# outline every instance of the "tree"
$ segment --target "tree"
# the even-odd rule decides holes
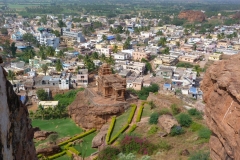
[[[44,119],[45,115],[45,111],[43,106],[41,105],[39,105],[37,110],[37,114],[38,112],[42,118],[42,121]]]
[[[63,69],[62,63],[59,58],[56,62],[55,68],[56,66],[56,71],[60,72],[60,71],[64,70]]]
[[[15,42],[12,42],[10,48],[11,54],[14,58],[16,56],[16,52],[17,48],[15,45]]]
[[[72,28],[74,28],[74,24],[72,22],[71,27]]]
[[[169,54],[170,52],[170,51],[169,47],[167,47],[163,50],[163,54]]]
[[[178,40],[176,43],[176,46],[180,47],[180,42]]]
[[[195,65],[193,70],[196,72],[197,72],[197,77],[201,76],[200,75],[201,69],[199,65]]]
[[[95,52],[92,54],[92,58],[95,59],[99,59],[99,56],[97,52]]]
[[[192,119],[189,115],[184,113],[180,113],[177,118],[177,119],[181,126],[185,127],[189,127],[192,123]]]
[[[49,56],[54,56],[55,54],[55,50],[52,48],[54,47],[48,46],[46,48],[46,54]]]
[[[116,45],[114,45],[112,51],[114,52],[112,53],[117,53],[118,51],[118,46]]]
[[[8,32],[7,28],[3,28],[5,27],[1,28],[1,34],[6,35],[8,35]]]
[[[56,37],[60,37],[61,35],[59,31],[57,30],[52,30],[52,33],[55,34]]]
[[[185,28],[184,30],[184,34],[187,35],[189,34],[188,29]]]
[[[156,106],[153,101],[151,101],[148,103],[150,106],[151,110],[155,108],[156,108]]]
[[[197,48],[197,46],[195,42],[193,45],[193,50],[196,50]]]
[[[62,28],[67,26],[66,25],[62,20],[59,20],[58,25],[58,27]]]
[[[44,101],[48,100],[48,93],[46,92],[44,91],[46,90],[40,89],[39,90],[38,89],[36,93],[39,100]]]
[[[102,40],[105,41],[107,40],[107,36],[103,34],[102,36]]]
[[[161,30],[160,30],[155,34],[159,36],[164,34],[163,33]]]
[[[34,36],[30,33],[27,33],[23,34],[23,38],[22,36],[23,41],[28,42],[29,44],[33,43],[31,44],[37,45],[38,42]]]
[[[159,113],[155,112],[153,113],[152,113],[149,120],[149,124],[157,124],[158,123]]]
[[[8,77],[12,82],[13,85],[13,81],[16,77],[15,78],[15,73],[13,71],[9,70],[8,73]]]
[[[128,37],[130,33],[129,30],[126,30],[125,33]]]
[[[40,46],[39,49],[38,56],[43,60],[47,59],[46,58],[45,50],[45,46]]]
[[[161,37],[158,43],[158,45],[164,47],[165,46],[167,41],[166,37]]]
[[[116,40],[118,41],[122,41],[122,37],[118,34],[116,36]]]
[[[44,63],[41,67],[43,72],[44,72],[45,76],[48,69],[48,66],[45,64]]]
[[[64,54],[63,50],[60,50],[58,54],[57,53],[57,57],[62,58],[66,55]]]

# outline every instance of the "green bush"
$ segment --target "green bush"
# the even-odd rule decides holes
[[[193,122],[190,126],[190,130],[194,132],[195,132],[201,129],[202,128],[204,127],[200,124],[195,122]]]
[[[137,125],[135,124],[133,125],[132,125],[128,132],[128,133],[132,133],[137,127]]]
[[[69,150],[77,155],[80,155],[80,152],[75,149],[76,148],[70,147],[69,146]]]
[[[185,62],[178,62],[176,66],[178,67],[191,68],[193,67],[193,65],[189,63]]]
[[[190,156],[188,160],[209,160],[209,152],[199,151],[197,152],[196,152],[191,155]]]
[[[198,132],[198,135],[200,138],[209,139],[212,133],[211,130],[207,129],[209,128],[203,127],[205,128],[201,128]]]
[[[118,154],[118,156],[119,159],[117,160],[135,160],[136,158],[136,157],[133,153],[125,154],[122,153]]]
[[[120,131],[115,135],[114,136],[108,143],[108,144],[112,144],[125,130],[129,127],[129,124],[127,124],[123,127],[122,127]]]
[[[132,119],[135,113],[137,106],[134,104],[133,103],[131,112],[128,118],[128,123],[129,125],[132,121]]]
[[[148,134],[151,134],[149,135],[154,134],[158,131],[158,127],[156,125],[152,125],[154,126],[151,126],[150,131],[149,129]]]
[[[44,155],[40,154],[36,156],[38,157],[36,158],[40,158]]]
[[[145,105],[141,105],[137,114],[136,122],[140,122],[143,110],[144,106]]]
[[[162,150],[167,151],[171,149],[172,148],[171,145],[170,145],[165,141],[161,140],[158,144],[158,148]]]
[[[191,118],[188,114],[182,113],[178,115],[177,118],[177,119],[181,126],[188,127],[193,123],[191,122],[193,122]]]
[[[173,104],[172,103],[171,108],[173,115],[176,115],[180,113],[181,111],[179,107],[175,104]]]
[[[68,140],[60,143],[57,145],[62,146],[70,142],[72,142],[76,140],[84,137],[96,131],[96,129],[92,129],[86,132],[82,133],[81,134],[71,138],[71,139]]]
[[[159,113],[161,115],[165,115],[166,114],[171,115],[171,111],[167,108],[164,108],[160,110]]]
[[[62,151],[62,152],[56,154],[48,157],[48,160],[52,160],[62,156],[66,154],[66,151]]]
[[[113,130],[115,124],[116,118],[116,116],[112,117],[111,123],[108,129],[108,131],[106,137],[106,142],[107,144],[110,140],[111,134]]]
[[[190,109],[188,111],[189,115],[194,116],[201,115],[202,113],[195,108]]]
[[[72,158],[73,156],[71,152],[67,150],[66,153],[68,156],[68,157]]]
[[[116,160],[118,159],[118,155],[120,152],[121,151],[117,148],[109,146],[107,146],[107,147],[103,149],[103,150],[99,152],[98,156],[98,160]]]
[[[173,127],[172,128],[170,134],[172,136],[180,135],[186,132],[184,130],[181,126],[175,126]]]
[[[138,94],[139,99],[144,100],[146,100],[149,95],[149,92],[156,93],[154,92],[158,92],[159,88],[160,87],[156,84],[152,84],[151,86],[147,87],[141,87],[143,88],[139,91],[136,91],[137,96]]]
[[[159,113],[155,112],[153,113],[152,113],[149,120],[149,124],[157,124],[158,123]]]

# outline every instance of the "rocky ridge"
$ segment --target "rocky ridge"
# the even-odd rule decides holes
[[[11,84],[6,78],[7,73],[0,65],[0,160],[37,160],[36,153],[33,141],[33,129],[31,125],[31,121],[28,116],[28,111],[26,107],[20,101],[19,97],[15,93]],[[2,62],[0,56],[0,64]]]
[[[179,19],[185,19],[190,22],[201,22],[205,21],[206,17],[204,13],[200,11],[186,10],[188,11],[184,11],[180,12],[180,14],[178,16]]]
[[[207,123],[213,134],[210,139],[210,155],[212,160],[218,160],[222,159],[230,160],[232,159],[239,160],[240,158],[240,109],[240,55],[234,55],[228,60],[224,60],[216,62],[208,69],[202,82],[201,87],[204,94],[204,101],[206,104],[205,111]]]

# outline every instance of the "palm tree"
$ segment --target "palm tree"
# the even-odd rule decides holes
[[[46,59],[46,55],[44,51],[44,48],[42,47],[40,47],[40,49],[38,53],[39,57],[43,60]]]
[[[105,41],[107,40],[107,36],[103,34],[102,36],[102,40]]]
[[[161,37],[158,43],[159,46],[160,44],[163,48],[165,45],[167,40],[166,37],[162,37],[162,39]]]
[[[197,77],[201,76],[200,75],[201,69],[199,65],[195,65],[193,70],[196,72],[197,72]]]
[[[16,77],[15,78],[15,73],[13,71],[9,70],[8,73],[8,77],[12,82],[13,85],[13,81]]]
[[[56,66],[55,64],[56,69],[58,72],[63,70],[62,62],[61,62],[59,58],[56,62]]]
[[[45,64],[44,63],[41,67],[43,72],[44,72],[45,76],[48,69],[48,66]]]

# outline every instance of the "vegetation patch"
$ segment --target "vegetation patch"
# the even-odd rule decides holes
[[[193,122],[190,126],[190,128],[189,129],[193,132],[199,131],[199,130],[203,128],[204,127],[200,124],[196,122]]]
[[[159,128],[155,125],[151,126],[151,127],[148,131],[149,136],[150,135],[155,134],[158,130]]]
[[[98,158],[96,159],[100,160],[104,160],[102,159],[107,160],[116,160],[118,157],[119,152],[120,154],[120,150],[118,148],[109,146],[107,147],[100,152],[99,151]]]
[[[141,105],[137,114],[136,122],[140,122],[143,110],[144,107],[145,106]]]
[[[107,144],[110,140],[111,135],[115,124],[116,118],[116,116],[113,116],[109,127],[108,130],[106,137],[106,142]]]
[[[155,112],[152,114],[151,115],[149,120],[149,124],[157,124],[158,123],[159,113]]]
[[[197,152],[196,152],[190,155],[190,156],[189,160],[209,160],[209,154],[210,156],[209,152],[199,151]]]
[[[136,104],[133,104],[131,108],[132,108],[131,112],[128,118],[128,123],[129,125],[132,121],[132,119],[135,113],[137,107]]]
[[[183,113],[182,113],[178,115],[177,118],[177,119],[181,126],[185,127],[189,127],[192,123],[193,122],[191,117],[187,114]]]
[[[175,126],[173,127],[172,128],[170,134],[172,136],[180,135],[186,132],[184,130],[181,126]]]
[[[205,139],[209,139],[212,133],[211,130],[205,127],[201,128],[198,132],[198,136],[201,138]]]

